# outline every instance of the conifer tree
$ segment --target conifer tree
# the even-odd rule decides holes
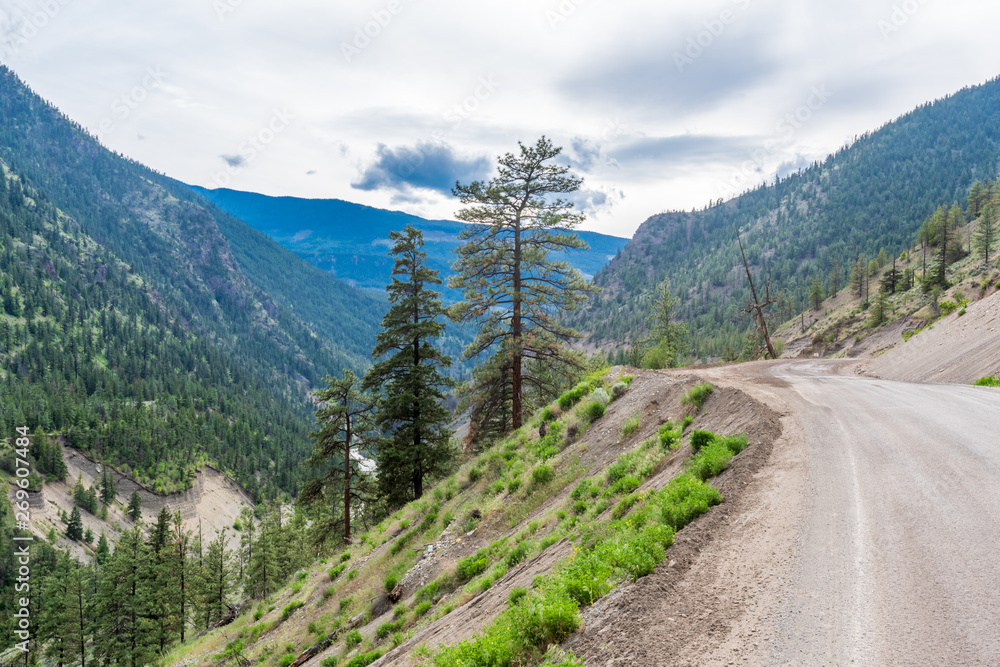
[[[451,360],[433,344],[445,331],[441,320],[445,313],[440,296],[432,287],[442,283],[437,271],[428,267],[422,232],[409,225],[402,232],[391,231],[390,239],[395,242],[391,252],[395,260],[391,283],[387,288],[391,306],[385,317],[372,355],[376,362],[364,379],[363,386],[377,398],[374,419],[383,436],[379,441],[376,454],[379,495],[392,509],[422,496],[425,478],[442,476],[450,470],[458,454],[451,443],[452,433],[447,427],[449,412],[444,405],[444,389],[454,384],[441,373],[451,365]]]
[[[190,536],[183,528],[181,513],[178,509],[173,516],[173,529],[170,546],[170,560],[173,577],[172,588],[175,594],[176,616],[176,627],[182,644],[185,640],[189,604],[190,570],[188,561]]]
[[[644,366],[656,368],[676,368],[678,355],[687,351],[688,328],[685,324],[677,321],[675,315],[681,300],[671,292],[669,279],[665,279],[654,290],[652,301],[652,314],[647,318],[650,334],[648,340],[652,348],[646,355],[643,361]]]
[[[818,310],[821,306],[824,298],[822,285],[818,276],[815,276],[813,280],[810,291],[810,302],[814,310]]]
[[[525,405],[526,386],[540,395],[536,403],[549,400],[558,388],[524,371],[527,360],[537,360],[553,370],[564,366],[566,376],[580,366],[578,357],[566,353],[564,343],[579,336],[576,332],[560,323],[560,314],[577,309],[596,288],[586,282],[579,271],[551,257],[551,253],[584,249],[588,246],[572,231],[585,217],[573,212],[573,204],[562,197],[578,190],[583,180],[571,175],[568,168],[552,162],[562,151],[543,136],[532,148],[519,143],[519,154],[508,153],[499,159],[498,175],[488,182],[476,181],[467,185],[457,184],[453,191],[465,207],[456,217],[470,224],[459,235],[465,243],[458,249],[451,286],[464,292],[466,301],[455,306],[451,314],[456,321],[478,323],[480,333],[464,352],[467,359],[494,350],[488,366],[492,373],[480,372],[469,390],[473,398],[473,430],[481,436],[490,419],[508,411],[480,399],[510,400],[508,427],[517,429],[522,425],[524,412],[534,406]]]
[[[107,538],[103,530],[97,542],[95,553],[95,561],[99,566],[104,564],[110,554],[110,550]]]
[[[100,486],[100,498],[104,505],[112,504],[117,496],[117,485],[114,472],[110,470],[110,466],[105,463],[102,467],[102,474]]]
[[[829,276],[829,295],[832,297],[836,297],[841,288],[842,275],[840,262],[834,259]]]
[[[321,503],[331,506],[341,505],[342,518],[333,520],[333,524],[321,528],[329,533],[341,526],[344,542],[351,542],[351,511],[354,501],[371,500],[364,493],[368,476],[361,468],[361,461],[355,455],[359,449],[371,447],[375,439],[372,418],[374,403],[371,397],[362,391],[359,380],[351,370],[345,370],[342,378],[325,377],[327,387],[313,392],[320,407],[315,411],[320,429],[310,434],[315,443],[312,455],[307,464],[318,473],[305,484],[299,496],[299,502],[306,504]]]
[[[862,254],[854,263],[851,269],[850,278],[851,290],[855,297],[859,298],[862,296],[864,289],[864,273],[863,266],[865,262],[864,256]]]
[[[70,516],[66,530],[66,535],[70,540],[79,541],[83,538],[83,531],[82,518],[78,506],[74,505]]]
[[[880,289],[872,306],[869,321],[869,327],[874,328],[878,327],[885,323],[888,318],[888,305],[885,290]]]
[[[974,238],[975,251],[982,257],[984,265],[988,264],[993,247],[996,245],[998,234],[997,228],[998,224],[998,209],[996,204],[996,200],[990,200],[982,207],[982,216]]]
[[[144,614],[150,603],[147,582],[143,569],[148,561],[146,546],[140,526],[135,526],[122,534],[111,556],[102,571],[97,595],[95,620],[97,624],[95,635],[95,648],[97,655],[103,662],[131,667],[140,667],[154,661],[157,654],[155,636]]]
[[[232,575],[231,560],[231,555],[227,548],[228,544],[227,532],[224,528],[208,546],[205,559],[205,564],[201,582],[201,599],[202,605],[201,612],[203,628],[207,628],[221,620],[225,615],[232,588],[231,579]]]
[[[127,509],[127,513],[135,523],[141,518],[141,498],[139,495],[138,490],[134,490],[131,495]]]

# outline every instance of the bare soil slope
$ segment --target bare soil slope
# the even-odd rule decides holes
[[[969,304],[965,316],[954,313],[878,357],[865,368],[866,373],[876,377],[909,382],[970,384],[981,377],[1000,373],[1000,292],[995,292],[989,297]]]

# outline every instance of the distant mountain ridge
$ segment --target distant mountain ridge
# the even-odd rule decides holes
[[[360,288],[382,291],[389,282],[393,264],[387,253],[389,248],[388,233],[410,224],[423,231],[430,265],[444,276],[450,275],[454,255],[452,251],[459,244],[458,234],[465,225],[457,221],[431,220],[396,211],[384,210],[336,199],[303,199],[291,197],[276,197],[227,189],[211,190],[191,185],[194,191],[223,210],[264,233],[305,260]],[[607,264],[626,244],[627,239],[585,231],[577,233],[590,246],[589,250],[567,254],[566,260],[590,278]]]
[[[652,288],[667,277],[682,301],[676,315],[690,323],[695,356],[699,358],[741,351],[751,322],[744,309],[750,295],[736,239],[736,229],[741,229],[749,261],[760,287],[770,276],[773,295],[781,295],[782,303],[771,311],[795,314],[807,308],[810,283],[818,276],[826,288],[836,263],[841,268],[841,287],[860,252],[872,259],[883,247],[891,255],[909,247],[922,221],[944,202],[964,201],[975,180],[995,179],[1000,171],[1000,80],[996,79],[921,107],[868,134],[803,171],[701,211],[664,213],[648,218],[618,256],[594,278],[603,289],[573,321],[593,333],[593,341],[620,347],[644,337]]]
[[[385,301],[349,286],[304,261],[245,224],[214,207],[185,186],[111,152],[22,83],[10,70],[0,65],[0,153],[10,193],[0,205],[5,235],[2,240],[4,306],[0,313],[0,328],[13,333],[0,342],[0,375],[13,387],[0,406],[0,420],[11,430],[22,419],[31,427],[72,434],[71,441],[118,465],[127,465],[151,485],[184,486],[193,463],[206,454],[254,492],[294,491],[305,472],[299,464],[311,452],[312,407],[307,394],[327,373],[366,369]],[[147,413],[134,406],[153,405]]]

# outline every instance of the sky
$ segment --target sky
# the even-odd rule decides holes
[[[116,151],[186,183],[288,196],[341,199],[433,218],[451,218],[459,207],[451,186],[491,177],[498,156],[547,136],[564,149],[560,160],[585,181],[572,200],[589,216],[581,228],[627,237],[648,217],[667,210],[700,208],[801,168],[921,104],[1000,76],[1000,42],[988,28],[1000,21],[1000,5],[979,0],[908,0],[641,2],[626,0],[356,0],[338,2],[305,0],[0,0],[0,58],[37,92]]]

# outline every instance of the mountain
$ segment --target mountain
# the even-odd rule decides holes
[[[318,200],[270,196],[226,189],[210,190],[193,186],[193,190],[226,212],[244,221],[311,263],[360,288],[382,291],[389,282],[393,263],[387,254],[389,233],[410,224],[424,232],[429,266],[449,276],[454,256],[452,250],[459,245],[458,234],[466,225],[457,221],[429,220],[399,212],[379,209],[334,199]],[[626,245],[627,239],[591,232],[579,232],[580,237],[589,244],[590,250],[566,254],[566,260],[588,277],[593,276]],[[460,299],[460,294],[452,293],[451,298]]]
[[[385,301],[351,287],[303,261],[249,226],[215,208],[183,185],[113,153],[32,92],[8,69],[0,66],[0,158],[4,173],[0,209],[0,257],[3,309],[0,319],[0,367],[4,393],[0,415],[6,434],[23,425],[61,434],[72,444],[114,464],[161,491],[186,487],[198,462],[212,460],[253,492],[294,491],[305,472],[299,464],[312,448],[307,434],[313,421],[307,391],[341,368],[365,368]]]
[[[773,296],[781,294],[777,312],[786,319],[807,307],[810,285],[816,276],[825,283],[838,264],[844,285],[850,267],[861,252],[873,259],[883,247],[891,255],[909,247],[922,222],[943,202],[966,201],[972,182],[996,178],[1000,166],[1000,80],[994,80],[920,107],[798,173],[701,211],[664,213],[645,220],[620,255],[594,277],[603,290],[574,320],[591,332],[596,342],[620,346],[643,336],[651,289],[667,277],[681,301],[678,314],[691,325],[695,357],[722,355],[742,348],[750,321],[743,309],[750,297],[735,231],[741,230],[748,259],[759,287],[770,277]]]

